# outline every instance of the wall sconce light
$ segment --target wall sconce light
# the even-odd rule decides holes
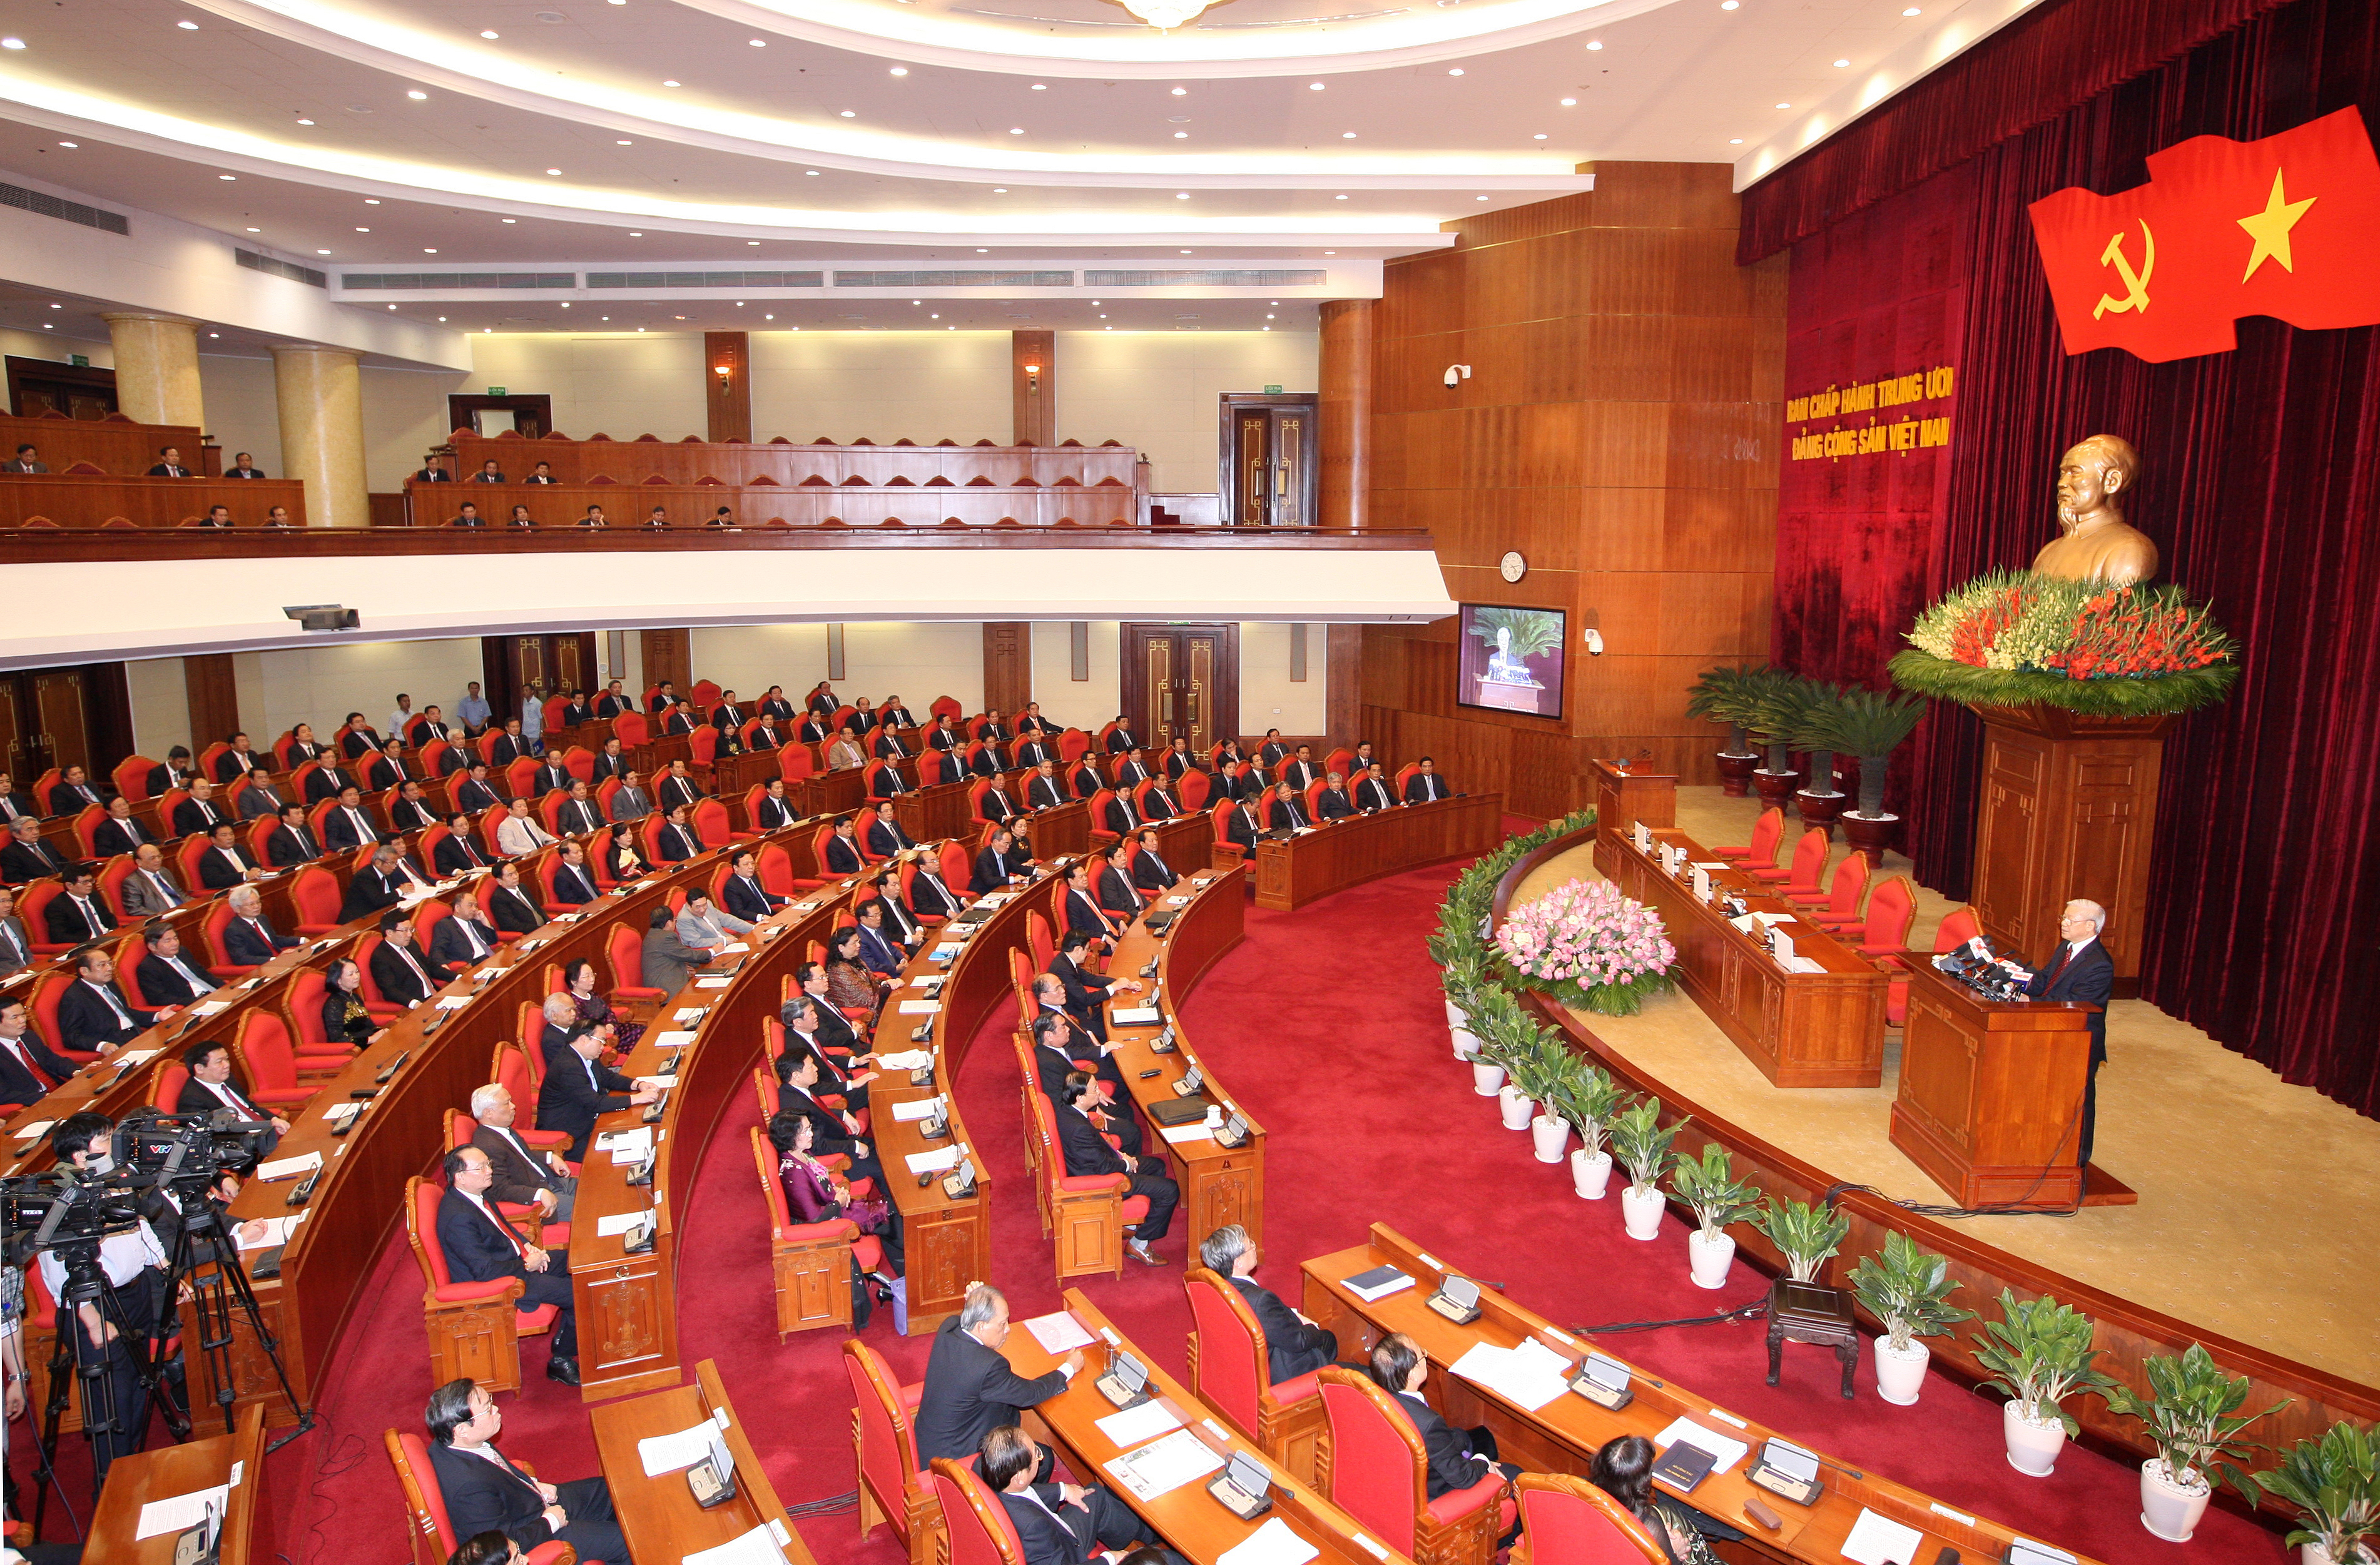
[[[718,378],[718,382],[723,392],[732,386],[734,370],[732,365],[723,363],[714,367],[714,372]]]
[[[1454,364],[1448,367],[1444,372],[1443,382],[1449,388],[1456,387],[1462,380],[1466,380],[1472,377],[1473,368],[1466,364]]]
[[[1028,381],[1028,389],[1038,390],[1038,381],[1042,368],[1037,363],[1027,363],[1023,368]]]

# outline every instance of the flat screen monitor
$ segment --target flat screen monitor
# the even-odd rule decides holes
[[[1459,604],[1458,704],[1555,719],[1563,716],[1568,615],[1561,610],[1469,604]]]

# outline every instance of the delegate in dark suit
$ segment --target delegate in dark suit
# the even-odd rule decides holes
[[[787,903],[787,899],[770,893],[755,877],[736,875],[729,877],[724,889],[726,911],[734,916],[752,923],[763,920]]]
[[[2063,941],[2055,955],[2025,986],[2026,994],[2042,1001],[2090,1003],[2101,1008],[2088,1018],[2090,1058],[2079,1130],[2078,1166],[2087,1168],[2095,1137],[2095,1079],[2098,1069],[2107,1060],[2105,1008],[2111,997],[2115,974],[2113,959],[2095,935],[2078,951]]]
[[[539,1545],[557,1540],[573,1546],[580,1559],[628,1565],[630,1558],[603,1478],[577,1479],[556,1486],[561,1506],[570,1520],[560,1531],[552,1529],[543,1513],[547,1505],[533,1481],[505,1462],[502,1466],[448,1445],[431,1443],[429,1450],[450,1523],[461,1538],[490,1531],[500,1532],[519,1546],[523,1559]]]
[[[106,857],[133,853],[140,845],[153,839],[130,818],[119,819],[112,817],[102,820],[93,831],[92,843],[99,856]]]
[[[37,830],[30,821],[18,829],[5,850],[0,850],[0,880],[18,884],[59,873],[64,867],[53,849],[40,841]]]
[[[1272,1292],[1248,1277],[1232,1276],[1228,1280],[1247,1304],[1263,1330],[1267,1350],[1269,1383],[1277,1386],[1336,1362],[1340,1346],[1331,1331],[1305,1322]]]
[[[0,1108],[21,1109],[39,1101],[56,1085],[69,1078],[79,1067],[49,1049],[30,1028],[12,1043],[0,1039]],[[45,1085],[36,1072],[50,1078]]]
[[[1000,1493],[998,1498],[1018,1536],[1026,1565],[1088,1565],[1106,1557],[1102,1550],[1133,1551],[1135,1544],[1159,1544],[1158,1536],[1132,1510],[1101,1485],[1087,1486],[1082,1505],[1065,1504],[1056,1484],[1041,1484],[1024,1494]],[[1161,1548],[1158,1550],[1171,1565],[1179,1565],[1181,1557]]]
[[[994,847],[986,847],[977,857],[970,890],[979,894],[1004,888],[1011,875],[1022,873],[1026,862],[1025,855],[1014,849],[1003,855]]]
[[[499,1220],[460,1191],[449,1188],[439,1202],[435,1232],[455,1282],[480,1282],[516,1277],[525,1282],[525,1291],[516,1302],[516,1308],[532,1309],[549,1304],[558,1305],[552,1352],[556,1357],[576,1357],[575,1314],[572,1287],[565,1256],[554,1253],[544,1271],[528,1271],[516,1235],[499,1231]]]
[[[322,850],[310,829],[296,829],[284,825],[273,831],[267,840],[267,857],[275,868],[284,868],[307,863],[322,855]]]
[[[383,940],[373,951],[368,964],[372,980],[386,1001],[407,1006],[428,1001],[433,992],[452,976],[445,969],[409,947],[401,952],[392,940]]]
[[[1111,1084],[1111,1104],[1102,1111],[1106,1123],[1099,1128],[1115,1136],[1122,1151],[1138,1158],[1144,1146],[1139,1122],[1130,1110],[1131,1099],[1123,1087],[1112,1056],[1103,1056],[1087,1034],[1077,1031],[1073,1035],[1075,1041],[1062,1050],[1046,1042],[1036,1044],[1033,1054],[1038,1086],[1060,1114],[1065,1110],[1062,1090],[1067,1074],[1077,1069],[1087,1069],[1099,1079]]]
[[[556,1220],[568,1220],[572,1183],[557,1173],[542,1158],[527,1151],[507,1133],[484,1124],[478,1126],[470,1144],[488,1155],[493,1180],[486,1195],[502,1204],[529,1205],[540,1190],[552,1190],[557,1200]]]
[[[202,888],[212,891],[226,890],[244,881],[248,871],[258,868],[253,854],[246,845],[236,843],[227,851],[212,846],[200,855],[199,861],[199,879]]]
[[[1133,881],[1145,895],[1172,888],[1180,878],[1153,849],[1144,846],[1135,858],[1133,865]]]
[[[537,1122],[540,1129],[565,1131],[574,1138],[564,1155],[566,1161],[583,1162],[599,1115],[628,1107],[634,1083],[614,1070],[585,1060],[576,1049],[562,1049],[551,1056],[538,1099]]]
[[[1447,1424],[1419,1395],[1398,1392],[1394,1400],[1404,1410],[1424,1439],[1427,1457],[1427,1498],[1435,1499],[1475,1484],[1494,1467],[1494,1452],[1474,1450],[1474,1437]]]
[[[1002,1354],[963,1331],[955,1315],[938,1327],[912,1428],[921,1462],[945,1456],[964,1462],[975,1456],[990,1429],[1019,1424],[1021,1411],[1047,1401],[1065,1389],[1068,1377],[1057,1368],[1031,1380],[1017,1375]]]
[[[280,935],[261,915],[253,919],[235,917],[224,928],[225,950],[232,964],[243,966],[260,966],[271,961],[279,951],[294,949],[301,943],[296,937]]]
[[[519,888],[497,886],[488,893],[489,913],[499,929],[524,935],[531,933],[548,922],[544,913],[525,882]]]
[[[1148,1197],[1148,1213],[1129,1236],[1148,1244],[1164,1237],[1179,1198],[1179,1185],[1170,1177],[1156,1171],[1159,1166],[1154,1160],[1141,1161],[1138,1169],[1127,1168],[1124,1154],[1111,1146],[1089,1119],[1075,1107],[1059,1107],[1054,1116],[1068,1177],[1123,1174],[1129,1178],[1128,1194]]]
[[[369,865],[356,872],[350,881],[340,911],[339,922],[347,923],[393,908],[398,904],[405,882],[401,874],[383,874],[377,866]]]
[[[480,851],[478,843],[467,836],[450,831],[440,839],[433,852],[433,864],[441,879],[461,874],[470,869],[484,867],[490,862]]]
[[[130,1005],[112,982],[103,996],[86,979],[79,978],[67,987],[56,1010],[62,1047],[68,1051],[96,1052],[102,1044],[120,1045],[130,1040],[157,1021],[155,1011]]]
[[[44,908],[44,921],[51,944],[76,946],[104,935],[115,928],[115,921],[102,899],[95,892],[87,903],[63,893],[53,898]]]
[[[242,1158],[248,1168],[271,1157],[281,1139],[278,1133],[269,1128],[271,1113],[254,1103],[236,1080],[222,1084],[237,1103],[228,1104],[205,1084],[193,1078],[186,1079],[176,1103],[176,1112],[186,1115],[210,1116],[227,1107],[237,1107],[243,1118],[266,1124],[266,1130],[252,1141]]]
[[[144,1001],[152,1006],[164,1007],[188,1004],[221,987],[222,980],[203,966],[186,950],[180,954],[180,963],[197,976],[195,981],[161,956],[152,953],[145,956],[136,969],[136,982]]]

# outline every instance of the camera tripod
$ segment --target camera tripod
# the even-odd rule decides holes
[[[313,1414],[296,1396],[277,1339],[268,1328],[225,1213],[202,1190],[189,1190],[177,1183],[168,1188],[181,1218],[169,1269],[169,1297],[179,1298],[187,1289],[202,1355],[227,1434],[236,1429],[238,1386],[233,1353],[237,1318],[244,1318],[273,1367],[282,1395],[297,1417],[297,1425],[266,1449],[272,1450],[313,1427]],[[164,1324],[160,1321],[158,1342],[162,1345]]]
[[[94,1501],[115,1455],[139,1450],[145,1442],[151,1406],[159,1406],[177,1441],[188,1438],[191,1423],[168,1389],[158,1394],[165,1376],[155,1353],[164,1341],[154,1322],[147,1333],[137,1332],[116,1291],[99,1266],[97,1241],[78,1241],[61,1247],[68,1285],[57,1304],[55,1340],[49,1365],[49,1384],[34,1471],[38,1491],[31,1519],[34,1536],[39,1537],[51,1489],[65,1494],[54,1464],[60,1424],[72,1386],[80,1385],[84,1436],[92,1452]],[[88,1358],[79,1349],[76,1334],[90,1340],[79,1312],[86,1304],[98,1309],[103,1328],[114,1328],[115,1345],[93,1350]],[[139,1393],[135,1401],[138,1413],[118,1404],[114,1363],[117,1347],[130,1355]],[[144,1276],[128,1285],[150,1285]],[[118,1441],[125,1441],[121,1452],[111,1449]]]

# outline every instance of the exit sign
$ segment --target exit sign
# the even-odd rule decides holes
[[[72,354],[70,358],[70,365],[74,367],[89,367],[89,359],[87,356],[79,354]]]
[[[503,396],[508,394],[504,386],[490,385],[486,390],[486,394],[492,396]]]
[[[1280,384],[1268,384],[1263,387],[1264,394],[1276,394],[1282,393],[1283,387]]]

